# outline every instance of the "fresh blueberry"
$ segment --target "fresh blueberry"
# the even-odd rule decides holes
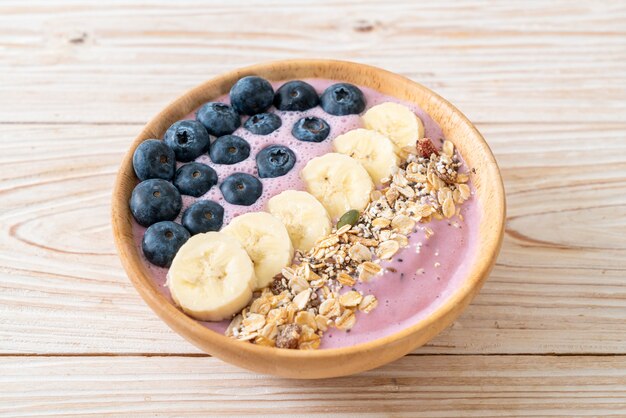
[[[225,179],[220,186],[220,189],[225,199],[229,203],[239,205],[248,206],[252,205],[262,194],[262,183],[255,177],[251,175],[243,173],[234,173]]]
[[[241,114],[252,115],[266,111],[272,104],[274,97],[274,91],[270,83],[266,80],[257,76],[247,76],[237,81],[230,90],[230,96],[231,104],[235,110]]]
[[[216,171],[208,165],[196,162],[192,162],[182,166],[177,170],[175,175],[174,184],[178,189],[181,194],[187,195],[195,197],[199,197],[206,193],[209,189],[217,183],[218,177]]]
[[[302,111],[307,110],[316,106],[319,104],[319,98],[314,88],[308,83],[301,81],[291,81],[282,85],[276,92],[274,99],[274,104],[277,109],[285,111]]]
[[[216,202],[209,200],[200,200],[191,205],[183,214],[182,219],[182,224],[192,235],[213,231],[219,231],[223,224],[224,208]]]
[[[205,152],[209,149],[210,141],[209,135],[204,126],[200,122],[193,120],[180,120],[169,127],[165,134],[165,143],[174,150],[177,160],[184,162],[188,162],[193,160]]]
[[[162,141],[155,139],[148,139],[140,144],[136,149],[133,155],[133,166],[135,173],[139,179],[141,181],[153,178],[158,178],[167,180],[171,180],[174,175],[176,164],[175,156],[173,150]]]
[[[294,125],[292,129],[292,135],[300,141],[311,142],[321,142],[328,137],[330,131],[330,127],[328,123],[322,119],[315,117],[305,117],[298,120]]]
[[[279,145],[271,145],[261,150],[256,156],[256,160],[259,177],[264,178],[272,178],[282,176],[286,174],[292,169],[296,162],[296,157],[294,152],[285,146]]]
[[[182,225],[169,221],[163,221],[151,225],[145,232],[142,242],[142,249],[145,256],[152,264],[162,267],[170,267],[173,259],[180,248],[190,237],[190,233]]]
[[[238,163],[248,158],[250,154],[250,146],[248,142],[239,136],[231,135],[226,135],[216,139],[210,146],[209,154],[213,162],[217,164],[225,164],[230,165]]]
[[[279,128],[281,126],[282,122],[279,116],[273,113],[262,113],[250,116],[244,124],[244,128],[254,134],[259,135],[267,135]]]
[[[196,115],[196,119],[203,124],[209,134],[217,137],[230,134],[242,125],[240,116],[235,109],[226,104],[217,102],[210,102],[203,105],[198,111]]]
[[[348,83],[340,83],[329,86],[323,93],[320,100],[321,102],[321,106],[327,113],[340,116],[360,113],[364,110],[366,105],[364,96],[361,90],[357,87]]]
[[[133,190],[130,201],[130,207],[132,215],[139,224],[146,227],[161,221],[169,221],[175,219],[182,207],[182,200],[179,191],[169,182],[162,179],[149,179],[138,184]]]

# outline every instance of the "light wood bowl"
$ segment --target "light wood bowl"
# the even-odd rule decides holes
[[[463,114],[443,98],[421,85],[399,75],[366,65],[348,62],[325,60],[289,60],[265,63],[231,71],[210,80],[189,91],[172,103],[145,126],[122,161],[112,197],[112,221],[115,240],[122,263],[135,288],[156,314],[174,330],[201,349],[232,364],[259,372],[294,378],[321,378],[347,375],[378,367],[401,357],[427,342],[453,322],[478,292],[494,264],[502,242],[505,217],[505,195],[502,181],[496,161],[483,137]],[[206,328],[180,311],[157,291],[133,241],[131,224],[132,218],[127,202],[137,181],[132,166],[132,155],[136,147],[147,138],[160,138],[172,123],[184,117],[204,103],[225,94],[238,79],[248,75],[258,75],[273,81],[318,77],[339,80],[369,87],[388,95],[419,105],[440,125],[446,137],[452,139],[468,165],[477,171],[472,177],[482,214],[479,232],[478,254],[464,283],[447,301],[428,317],[398,333],[366,343],[344,348],[303,351],[271,348],[238,342]]]

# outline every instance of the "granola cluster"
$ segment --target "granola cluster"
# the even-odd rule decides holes
[[[391,260],[398,251],[409,244],[408,235],[416,231],[417,223],[427,224],[431,219],[442,219],[460,215],[460,205],[470,197],[469,174],[458,172],[461,165],[451,141],[445,141],[439,153],[430,140],[421,139],[415,148],[404,148],[402,162],[391,178],[383,179],[383,188],[372,192],[369,203],[354,225],[344,225],[322,239],[306,254],[297,253],[292,266],[284,268],[269,287],[262,290],[242,312],[233,319],[226,332],[229,337],[262,345],[294,349],[315,349],[319,347],[323,333],[332,327],[348,332],[355,324],[357,311],[368,313],[377,307],[378,301],[374,295],[366,295],[352,287],[358,282],[365,282],[382,273],[381,260]],[[426,238],[433,234],[431,229],[423,227]]]

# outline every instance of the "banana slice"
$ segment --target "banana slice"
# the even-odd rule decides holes
[[[316,241],[330,233],[331,229],[331,221],[327,212],[323,205],[312,195],[303,191],[287,190],[271,198],[268,202],[268,209],[270,213],[282,221],[288,232],[294,247],[302,252],[306,252],[312,248]]]
[[[345,154],[359,161],[367,171],[376,185],[380,185],[381,178],[389,178],[399,163],[399,159],[396,154],[394,145],[388,138],[376,131],[365,129],[355,129],[335,138],[333,144],[334,150],[340,153]]]
[[[387,102],[374,106],[365,113],[362,118],[366,128],[379,132],[390,139],[396,146],[398,151],[406,146],[415,147],[416,141],[424,136],[424,129],[422,121],[407,107],[397,103],[390,102]]]
[[[274,276],[281,272],[282,268],[291,264],[294,254],[294,250],[287,230],[281,221],[267,212],[251,212],[235,217],[227,226],[222,229],[223,233],[228,234],[236,238],[246,250],[253,263],[256,277],[256,289],[267,287],[272,281]]]
[[[333,220],[339,217],[349,210],[353,209],[361,211],[368,205],[370,193],[375,188],[372,180],[363,166],[356,160],[346,155],[338,153],[329,153],[310,160],[302,170],[300,174],[309,193],[318,199],[326,209]]]
[[[229,318],[249,303],[256,281],[252,261],[240,243],[229,235],[219,232],[208,232],[193,236],[180,248],[175,257],[168,272],[167,285],[174,301],[188,315],[200,320],[215,321]]]

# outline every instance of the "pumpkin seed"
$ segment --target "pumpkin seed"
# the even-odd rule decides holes
[[[337,230],[345,225],[347,225],[353,226],[357,223],[359,216],[359,211],[353,209],[348,211],[342,215],[337,223]]]

